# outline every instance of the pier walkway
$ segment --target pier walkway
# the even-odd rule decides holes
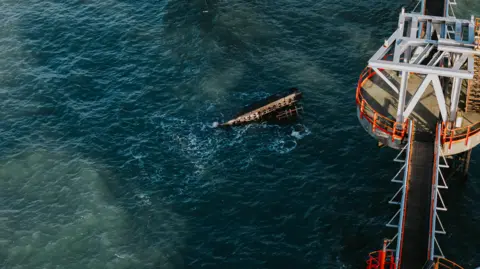
[[[411,148],[411,155],[409,167],[409,175],[407,179],[407,186],[405,216],[405,220],[403,230],[403,241],[401,245],[402,253],[400,260],[400,264],[402,268],[422,268],[427,259],[429,243],[429,226],[432,183],[434,156],[434,138],[419,133],[414,135]]]
[[[439,168],[447,166],[441,147],[441,124],[437,124],[437,129],[434,136],[430,132],[416,131],[412,120],[409,124],[408,142],[395,161],[404,162],[403,166],[391,182],[403,184],[389,203],[401,206],[398,211],[386,225],[397,229],[397,234],[391,239],[385,241],[384,250],[371,253],[367,265],[367,269],[422,269],[426,265],[444,257],[436,239],[436,234],[446,234],[437,214],[437,210],[447,210],[438,189],[447,188],[445,181]],[[406,153],[404,160],[398,160],[402,153]],[[396,179],[403,171],[403,180]],[[387,247],[392,246],[395,240],[397,246],[393,249]]]

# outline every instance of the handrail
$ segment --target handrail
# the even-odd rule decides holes
[[[360,107],[360,118],[365,119],[372,124],[372,131],[379,130],[391,136],[393,141],[397,137],[397,139],[403,139],[406,133],[407,129],[407,121],[400,125],[403,127],[401,131],[397,130],[399,123],[384,116],[373,109],[368,103],[362,94],[362,89],[364,84],[372,77],[377,73],[367,66],[362,72],[359,78],[356,91],[356,102]]]
[[[403,191],[401,202],[401,206],[399,220],[399,227],[397,243],[396,254],[396,268],[401,268],[401,261],[403,246],[403,238],[405,225],[404,225],[406,217],[406,209],[407,211],[406,205],[408,201],[409,180],[411,172],[410,165],[411,160],[414,137],[414,123],[412,120],[409,124],[409,128],[410,132],[409,132],[407,149],[405,161],[406,165],[404,172],[403,185],[404,190]]]
[[[464,141],[465,145],[468,145],[469,138],[474,135],[480,133],[480,121],[464,127],[455,128],[451,128],[451,127],[453,123],[442,124],[442,144],[449,143],[449,149],[450,149],[453,143],[458,143],[456,142]]]
[[[474,135],[480,132],[480,122],[476,122],[468,126],[456,128],[452,128],[452,123],[442,125],[442,141],[445,145],[445,143],[449,143],[449,149],[451,149],[452,144],[457,142],[464,141],[465,145],[468,145],[469,138]],[[480,48],[480,18],[475,18],[475,40],[477,47],[477,49]],[[471,82],[469,80],[467,90],[467,105],[470,96],[471,86],[472,88]]]
[[[435,261],[434,268],[437,269],[462,269],[464,268],[455,263],[447,259],[443,258],[437,257]]]
[[[376,251],[369,253],[369,258],[367,261],[367,269],[395,269],[395,258],[393,252],[395,251],[391,250],[378,250],[380,251]]]
[[[437,197],[438,197],[437,193],[438,189],[439,173],[438,169],[439,169],[441,150],[440,146],[441,142],[441,134],[442,132],[441,127],[438,123],[436,129],[436,134],[434,148],[434,155],[433,174],[432,178],[431,199],[430,215],[429,226],[429,233],[428,256],[428,260],[433,260],[435,252],[435,239],[436,227],[437,209],[436,211],[437,205]]]

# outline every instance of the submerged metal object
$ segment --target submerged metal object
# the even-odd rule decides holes
[[[286,91],[275,94],[246,107],[232,119],[224,123],[218,125],[218,127],[224,127],[242,125],[257,122],[278,122],[293,119],[304,109],[300,106],[298,106],[298,101],[302,98],[302,93],[296,88],[291,88]]]

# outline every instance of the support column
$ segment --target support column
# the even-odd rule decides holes
[[[417,32],[421,32],[419,31],[418,30],[418,20],[415,16],[409,24],[408,30],[410,39],[411,38],[415,38],[417,36]],[[407,46],[409,47],[405,50],[404,57],[404,61],[405,63],[409,63],[411,58],[412,50],[412,46]]]
[[[458,104],[460,96],[461,89],[462,79],[457,78],[453,78],[451,98],[450,117],[450,121],[454,122],[456,119],[456,114],[458,106]]]
[[[400,87],[399,96],[398,102],[397,115],[396,119],[397,123],[403,124],[404,120],[403,113],[405,105],[407,89],[408,79],[408,72],[404,71],[402,71],[401,83]]]
[[[472,148],[465,153],[465,155],[463,167],[463,176],[464,180],[467,180],[468,178],[468,173],[470,162]]]

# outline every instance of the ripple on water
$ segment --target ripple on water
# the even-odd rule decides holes
[[[351,268],[364,263],[364,256],[379,245],[389,231],[384,225],[394,211],[384,203],[397,190],[387,181],[400,169],[391,162],[393,151],[376,151],[375,142],[359,127],[354,108],[354,87],[359,74],[370,56],[395,27],[399,8],[411,1],[393,1],[391,5],[382,0],[362,1],[340,0],[333,3],[313,0],[245,1],[208,0],[209,12],[204,14],[205,1],[84,1],[2,0],[0,4],[0,153],[0,259],[10,268],[181,268],[185,265],[194,268]],[[212,128],[212,122],[225,120],[231,112],[252,101],[266,96],[287,86],[298,86],[304,93],[305,114],[300,124],[293,126],[256,124],[224,130]],[[474,206],[479,189],[478,182],[472,179],[466,189],[450,193],[452,212],[442,220],[451,235],[442,246],[447,255],[462,264],[476,266],[475,239],[478,212]],[[468,14],[480,8],[476,1],[459,1],[460,12]],[[480,171],[472,165],[471,175],[474,179]]]

